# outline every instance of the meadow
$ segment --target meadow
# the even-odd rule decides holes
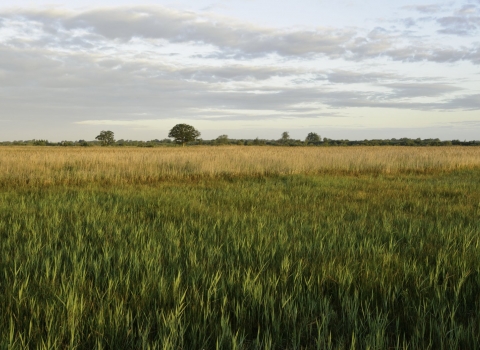
[[[480,349],[480,149],[472,147],[269,147],[238,146],[208,147],[195,146],[182,148],[78,147],[0,147],[0,349]]]

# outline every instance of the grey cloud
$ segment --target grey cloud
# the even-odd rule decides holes
[[[384,84],[383,86],[390,88],[394,90],[394,96],[397,98],[427,97],[433,97],[442,95],[460,90],[460,88],[453,86],[449,84],[443,84],[435,83],[437,84],[427,83],[394,83],[390,84]]]
[[[105,96],[104,104],[123,104],[127,102],[138,101],[147,105],[159,105],[155,102],[162,100],[168,105],[177,104],[178,108],[192,99],[191,106],[199,104],[209,106],[213,104],[233,108],[244,108],[248,106],[267,109],[275,107],[287,108],[291,104],[302,102],[329,101],[335,95],[316,89],[303,89],[296,87],[289,88],[283,87],[280,94],[268,96],[250,94],[237,88],[238,93],[234,94],[223,92],[222,82],[235,81],[263,80],[275,76],[297,76],[308,72],[318,79],[327,79],[332,83],[375,83],[396,90],[396,97],[419,96],[437,96],[458,90],[458,88],[447,84],[418,83],[414,84],[399,83],[385,84],[385,80],[399,80],[397,75],[386,73],[361,73],[342,70],[310,72],[300,68],[286,68],[231,65],[220,67],[197,66],[173,68],[160,63],[126,62],[118,58],[99,58],[82,52],[51,57],[47,49],[22,49],[0,46],[0,66],[5,74],[1,76],[1,85],[6,89],[16,86],[20,87],[56,89],[71,93],[78,90],[78,97],[84,96],[88,100],[93,95]],[[349,94],[349,100],[363,100],[369,95],[368,101],[391,99],[392,96],[383,95],[373,99],[374,94],[354,95]],[[100,100],[88,103],[88,105],[103,104]],[[211,102],[218,98],[220,103]],[[210,93],[216,89],[219,93]],[[162,99],[168,95],[167,101]],[[267,92],[266,88],[258,87]]]
[[[326,74],[329,82],[336,83],[346,84],[359,83],[372,83],[378,82],[382,80],[393,79],[397,79],[401,78],[394,74],[384,73],[360,73],[351,71],[337,70]]]
[[[212,82],[244,81],[253,80],[265,80],[274,77],[296,76],[296,75],[309,73],[307,70],[300,68],[297,69],[271,66],[270,67],[237,65],[233,64],[228,66],[218,67],[199,66],[194,68],[184,68],[177,71],[178,76],[184,79],[190,79],[199,81]]]
[[[407,18],[402,20],[404,25],[408,28],[412,27],[416,25],[416,21],[412,18]]]
[[[476,64],[480,64],[480,48],[475,51],[468,54],[468,58],[472,63]]]
[[[253,94],[241,89],[236,92],[224,91],[225,87],[216,83],[204,83],[182,79],[177,75],[187,75],[192,72],[165,70],[153,77],[140,70],[131,63],[124,63],[120,69],[111,69],[123,63],[119,60],[111,59],[97,62],[89,56],[80,54],[67,58],[62,62],[48,59],[30,70],[21,69],[35,63],[36,57],[41,57],[46,52],[30,52],[29,55],[17,56],[13,52],[10,58],[15,58],[18,66],[11,70],[7,76],[0,75],[0,103],[2,107],[0,118],[15,115],[18,121],[23,120],[32,121],[45,116],[54,120],[79,120],[87,118],[125,120],[131,119],[132,114],[146,113],[157,119],[166,118],[195,116],[193,109],[211,108],[224,109],[267,109],[288,108],[293,113],[291,105],[305,101],[310,101],[312,96],[301,92],[284,92],[282,97]],[[222,74],[229,78],[237,79],[239,74],[250,74],[248,70],[239,68],[236,74],[228,76],[225,69]],[[263,77],[276,73],[267,71]],[[258,89],[268,93],[268,89],[259,87]],[[3,54],[0,59],[9,59]]]
[[[299,110],[285,110],[280,113],[265,114],[252,116],[250,115],[243,115],[239,113],[234,114],[225,112],[212,113],[216,115],[213,118],[211,111],[206,116],[202,117],[202,120],[227,121],[236,121],[259,120],[270,120],[294,118],[294,119],[309,118],[323,118],[327,117],[342,118],[347,117],[337,113],[328,113],[316,111],[305,113],[299,114]]]
[[[407,18],[402,20],[403,23],[407,28],[415,25],[415,21],[424,22],[434,22],[440,26],[439,33],[444,34],[463,36],[472,36],[477,34],[480,27],[480,8],[477,4],[469,3],[465,4],[461,7],[456,9],[452,8],[453,3],[451,4],[439,5],[435,4],[418,6],[409,6],[403,7],[404,9],[411,10],[424,14],[430,14],[430,16],[417,18]],[[443,15],[439,15],[441,11]]]
[[[290,87],[266,87],[258,86],[258,90],[268,94],[252,94],[247,87],[241,88],[237,87],[232,91],[222,84],[223,80],[233,81],[250,78],[265,79],[279,73],[273,67],[262,72],[262,68],[235,66],[231,71],[226,67],[205,67],[172,69],[165,66],[146,66],[117,59],[104,59],[99,61],[94,57],[81,53],[58,60],[45,58],[45,51],[30,51],[19,56],[16,48],[8,57],[8,47],[0,51],[0,66],[5,67],[1,59],[6,62],[15,61],[16,67],[10,67],[6,76],[0,75],[0,103],[2,107],[0,117],[5,118],[15,115],[17,119],[31,120],[37,118],[36,113],[63,120],[105,119],[130,120],[133,114],[146,113],[156,119],[176,117],[195,117],[199,109],[265,110],[284,111],[279,116],[305,117],[318,114],[317,107],[308,107],[320,104],[334,108],[357,107],[372,107],[428,110],[433,109],[476,109],[480,108],[478,96],[467,96],[454,100],[448,100],[444,103],[415,103],[395,100],[400,97],[409,97],[414,95],[437,96],[457,90],[448,84],[383,84],[397,92],[345,91],[332,91],[328,88],[294,86]],[[386,73],[357,74],[346,71],[324,72],[328,79],[338,82],[365,82],[378,84],[392,76]],[[286,69],[281,74],[295,74],[295,70]],[[240,115],[230,115],[229,118],[245,118]],[[222,79],[207,79],[211,75],[218,76]],[[188,79],[200,73],[198,79]],[[22,69],[31,65],[30,69]],[[258,118],[270,117],[263,115]]]
[[[457,121],[451,122],[450,121],[449,126],[463,126],[469,128],[475,128],[480,127],[480,120],[466,120],[462,121]]]
[[[179,79],[176,72],[164,71],[163,75],[150,78],[138,73],[138,69],[125,65],[121,70],[105,69],[117,65],[116,60],[108,60],[99,65],[88,56],[82,55],[71,57],[63,64],[43,64],[40,69],[21,72],[22,67],[34,62],[36,55],[18,57],[19,68],[11,73],[11,78],[0,76],[0,103],[2,107],[0,118],[7,118],[13,115],[19,120],[33,121],[42,116],[47,116],[56,120],[84,120],[85,118],[102,119],[129,120],[133,114],[147,113],[157,119],[179,116],[196,116],[194,110],[202,109],[269,110],[288,110],[289,115],[295,115],[295,105],[306,102],[316,102],[321,95],[317,89],[285,89],[277,94],[255,95],[244,89],[239,89],[235,92],[225,91],[225,87],[216,83],[205,83]],[[257,88],[267,93],[269,88]],[[309,112],[302,109],[298,113]]]
[[[472,110],[480,110],[480,94],[471,94],[473,95],[468,95],[453,99],[448,102],[448,107],[451,109]]]
[[[235,109],[245,108],[246,105],[251,109],[274,109],[285,110],[296,104],[303,103],[320,103],[333,108],[361,107],[376,108],[385,108],[419,110],[453,110],[480,109],[480,100],[478,95],[474,95],[432,103],[412,102],[407,100],[397,101],[397,97],[416,97],[412,94],[401,96],[387,92],[357,91],[335,91],[323,90],[316,88],[297,88],[295,89],[286,89],[275,95],[269,95],[247,96],[250,94],[226,94],[219,97],[228,108]],[[425,96],[432,96],[435,94],[424,89],[420,92]],[[292,111],[300,111],[300,108],[291,108]]]
[[[480,109],[480,95],[469,95],[462,97],[433,103],[425,102],[397,101],[398,96],[394,94],[368,91],[369,92],[349,91],[333,91],[323,90],[316,88],[305,88],[301,89],[287,89],[275,95],[255,95],[238,93],[232,94],[228,94],[222,93],[219,97],[219,101],[229,108],[234,109],[240,109],[244,108],[262,110],[267,109],[290,110],[292,113],[305,111],[303,107],[292,107],[301,103],[318,103],[335,108],[357,107],[380,108],[406,109],[415,110],[476,110]]]
[[[410,42],[402,44],[403,38],[398,34],[390,32],[382,28],[376,28],[364,37],[358,36],[354,42],[347,45],[347,50],[351,55],[350,59],[355,60],[362,60],[377,57],[387,57],[395,61],[408,62],[433,61],[434,62],[452,62],[469,59],[469,55],[475,50],[468,48],[454,48],[438,46],[434,46],[431,44],[422,43],[418,40],[412,39]]]
[[[441,17],[437,19],[437,23],[441,26],[440,33],[447,34],[451,34],[460,36],[475,35],[480,28],[480,9],[477,5],[473,4],[466,4],[462,6],[462,7],[455,11],[449,16]]]
[[[414,103],[406,101],[402,102],[395,101],[391,94],[385,93],[350,91],[334,92],[317,88],[286,88],[275,94],[253,94],[241,90],[234,92],[218,90],[212,91],[212,86],[177,80],[157,79],[149,82],[147,86],[138,78],[120,85],[116,84],[119,79],[94,70],[89,85],[82,86],[49,88],[41,87],[30,87],[0,88],[1,117],[5,118],[14,115],[17,120],[31,121],[48,117],[52,121],[78,121],[88,119],[132,120],[132,116],[143,112],[152,119],[206,117],[212,114],[201,110],[216,109],[226,111],[220,113],[222,117],[232,120],[283,118],[289,117],[298,118],[325,115],[319,112],[315,104],[319,104],[333,108],[360,107],[427,110],[438,109],[452,110],[459,109],[480,109],[480,100],[478,96],[469,96],[443,103]],[[255,116],[242,115],[241,110],[279,111],[275,114],[261,113]],[[106,79],[111,81],[110,87],[100,82]],[[237,114],[231,114],[227,110],[238,110]]]
[[[235,64],[231,64],[223,66],[206,66],[201,64],[194,66],[176,66],[162,64],[161,62],[124,60],[115,56],[109,56],[103,57],[82,52],[70,53],[53,53],[47,49],[21,49],[0,45],[0,70],[6,74],[1,81],[4,86],[14,85],[65,86],[73,87],[86,86],[93,84],[97,86],[109,86],[113,84],[129,85],[137,78],[149,83],[156,80],[188,80],[207,83],[219,83],[233,81],[255,81],[264,80],[274,77],[297,77],[303,74],[313,74],[308,70],[300,67],[296,68],[289,68],[278,66],[262,66]],[[104,78],[98,80],[99,75]]]
[[[475,63],[476,63],[472,58],[472,54],[476,51],[464,48],[463,49],[443,48],[433,49],[428,47],[413,45],[409,47],[394,49],[390,49],[387,56],[396,61],[409,62],[415,62],[428,61],[442,63],[450,62],[451,63],[463,60],[470,60]]]
[[[456,11],[457,14],[462,15],[466,15],[475,14],[479,12],[477,6],[473,4],[465,4],[463,7]]]
[[[321,92],[317,91],[317,100],[333,108],[338,108],[357,107],[402,109],[413,110],[421,110],[425,111],[430,110],[444,111],[465,110],[480,110],[480,95],[478,94],[464,96],[432,103],[430,102],[414,102],[407,100],[397,100],[398,97],[404,97],[398,95],[385,92],[373,92],[347,91]],[[409,95],[405,97],[416,97]]]
[[[62,27],[69,30],[80,28],[90,30],[109,39],[119,39],[127,41],[135,37],[139,37],[151,39],[163,39],[173,42],[193,42],[211,44],[221,48],[251,54],[264,54],[270,52],[276,52],[282,55],[304,55],[314,53],[323,53],[331,55],[340,55],[345,52],[341,46],[355,34],[352,30],[324,29],[312,31],[299,31],[277,30],[240,23],[229,23],[224,19],[204,17],[194,13],[169,10],[165,8],[157,9],[141,7],[134,8],[121,8],[94,10],[75,15],[66,15],[60,16],[56,13],[52,14],[48,12],[27,13],[23,16],[45,23],[53,31],[57,30]]]
[[[167,11],[162,15],[180,21],[167,29],[175,32],[159,35],[165,23],[156,24],[162,18],[156,11],[145,14],[118,10],[116,15],[101,24],[102,16],[92,18],[92,13],[69,15],[53,13],[31,15],[30,20],[45,24],[49,35],[40,35],[37,43],[16,44],[15,38],[0,45],[0,119],[11,119],[13,115],[17,121],[48,120],[52,122],[94,119],[131,120],[132,116],[147,115],[153,119],[171,118],[208,117],[208,110],[226,110],[224,118],[250,118],[241,114],[242,109],[264,111],[258,118],[324,116],[335,108],[354,107],[368,107],[429,110],[434,109],[456,110],[465,109],[480,109],[479,96],[474,95],[448,99],[448,94],[457,90],[453,85],[441,84],[391,83],[403,78],[387,72],[360,73],[343,70],[326,70],[287,66],[255,66],[255,61],[222,62],[223,66],[207,66],[208,61],[198,61],[191,65],[185,64],[168,65],[153,54],[129,48],[126,56],[112,49],[116,44],[129,45],[128,38],[139,36],[157,39],[201,41],[221,46],[224,52],[268,53],[279,52],[297,57],[312,52],[358,60],[386,55],[398,61],[414,61],[429,60],[441,62],[452,62],[465,59],[480,63],[480,51],[457,50],[448,48],[434,49],[417,45],[398,46],[396,35],[383,28],[377,28],[363,36],[355,35],[353,40],[349,31],[326,30],[333,36],[322,37],[322,31],[280,31],[233,23],[224,37],[222,31],[228,25],[222,22],[215,24],[209,20],[197,23],[200,19],[196,14]],[[386,88],[393,91],[334,91],[334,84],[364,83]],[[407,99],[415,96],[434,96],[443,98],[439,103],[413,103]],[[273,77],[290,77],[291,84],[268,86],[262,82]],[[108,37],[120,22],[124,25],[122,37]],[[332,83],[324,87],[305,87],[304,83],[311,83],[320,80]],[[319,106],[327,107],[327,112],[318,112]],[[145,23],[140,23],[143,16],[151,19]],[[335,43],[337,34],[342,45]],[[251,90],[257,90],[263,94],[254,94]],[[240,113],[228,113],[229,108]],[[218,33],[212,33],[214,26]]]
[[[2,13],[0,17],[15,17],[41,24],[41,28],[50,35],[44,35],[38,45],[44,47],[53,47],[87,50],[106,50],[120,41],[126,43],[135,38],[142,38],[146,40],[164,40],[171,43],[194,43],[198,45],[211,45],[217,48],[214,52],[200,54],[203,58],[213,57],[217,58],[244,59],[274,54],[286,57],[308,57],[314,55],[323,55],[333,59],[340,58],[356,61],[381,57],[388,57],[397,61],[422,61],[449,62],[468,59],[475,49],[466,48],[460,49],[450,48],[437,44],[418,43],[414,45],[399,34],[379,27],[364,35],[360,31],[352,29],[320,28],[309,30],[267,28],[233,21],[211,15],[200,15],[195,13],[177,11],[156,7],[134,7],[126,8],[98,9],[80,13],[72,13],[48,11],[28,11],[24,10],[20,13]],[[22,48],[26,45],[17,40],[8,43]],[[469,30],[475,19],[471,19],[469,23],[464,25],[464,30]],[[443,30],[453,30],[448,25]],[[81,30],[73,36],[72,32]],[[446,18],[445,23],[453,20]]]
[[[437,22],[443,27],[439,32],[441,33],[459,35],[459,36],[468,35],[472,35],[476,33],[480,27],[480,17],[476,17],[452,16],[447,17],[438,18]]]
[[[431,14],[436,13],[442,11],[443,7],[442,5],[436,4],[431,4],[427,5],[422,5],[408,6],[404,6],[403,9],[412,10],[422,13],[426,13]]]
[[[30,72],[57,67],[60,65],[60,62],[49,59],[41,55],[38,55],[38,50],[22,50],[20,49],[7,47],[3,45],[0,45],[0,69],[10,74],[14,74]]]

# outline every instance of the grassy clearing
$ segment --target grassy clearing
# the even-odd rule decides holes
[[[278,349],[480,349],[480,237],[480,173],[476,149],[454,148],[429,150],[427,154],[389,148],[332,150],[284,149],[291,162],[260,147],[228,155],[229,148],[189,150],[118,150],[102,149],[73,151],[9,149],[1,150],[0,233],[0,296],[0,348],[46,348]],[[175,159],[198,170],[152,175],[164,164],[174,164]],[[271,170],[281,162],[297,170],[285,174]],[[64,171],[68,164],[78,164],[77,170]],[[219,170],[200,172],[218,163]],[[370,162],[358,162],[363,151]],[[317,161],[331,159],[330,168]],[[247,163],[257,166],[246,174]],[[241,168],[234,159],[244,159]],[[157,158],[157,168],[150,163]]]

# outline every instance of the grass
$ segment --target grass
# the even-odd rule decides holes
[[[296,175],[318,175],[403,174],[414,173],[421,174],[436,173],[461,169],[480,169],[480,149],[473,147],[294,147],[245,147],[237,146],[215,147],[198,147],[188,147],[147,149],[143,148],[106,148],[94,147],[90,148],[76,147],[69,148],[53,147],[3,147],[0,152],[0,187],[22,186],[79,185],[88,186],[94,183],[117,185],[155,184],[160,181],[201,178],[231,178],[263,176]]]
[[[456,148],[407,149],[387,148],[243,148],[239,147],[167,149],[68,149],[0,148],[0,296],[0,349],[119,349],[476,349],[480,348],[480,236],[480,154],[476,149]]]

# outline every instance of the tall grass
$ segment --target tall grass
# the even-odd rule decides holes
[[[62,184],[87,184],[93,182],[120,184],[150,183],[167,179],[206,177],[225,177],[260,176],[304,174],[366,174],[428,173],[470,168],[480,168],[480,149],[461,147],[413,147],[409,148],[397,147],[308,147],[296,148],[274,147],[214,147],[158,148],[153,149],[137,148],[98,148],[4,147],[0,149],[0,186],[31,184],[41,185]]]
[[[307,148],[278,151],[262,147],[171,150],[104,149],[56,151],[18,148],[1,149],[0,232],[0,348],[11,349],[414,349],[480,349],[480,177],[475,150],[449,148],[444,156],[435,147],[422,154],[392,148],[319,150]],[[180,168],[168,175],[153,177],[157,164],[188,164],[188,160],[197,167],[196,177]],[[287,153],[292,159],[292,173],[248,171],[247,163],[262,169],[274,169],[278,162],[288,165]],[[390,160],[391,169],[372,171],[372,165],[386,164]],[[198,169],[209,169],[202,161],[222,170],[200,173]],[[78,164],[69,174],[64,166]],[[74,173],[85,178],[76,182]],[[235,158],[245,166],[238,168]],[[358,161],[364,151],[364,162]],[[351,163],[359,169],[349,169]],[[230,170],[240,169],[239,175]]]

